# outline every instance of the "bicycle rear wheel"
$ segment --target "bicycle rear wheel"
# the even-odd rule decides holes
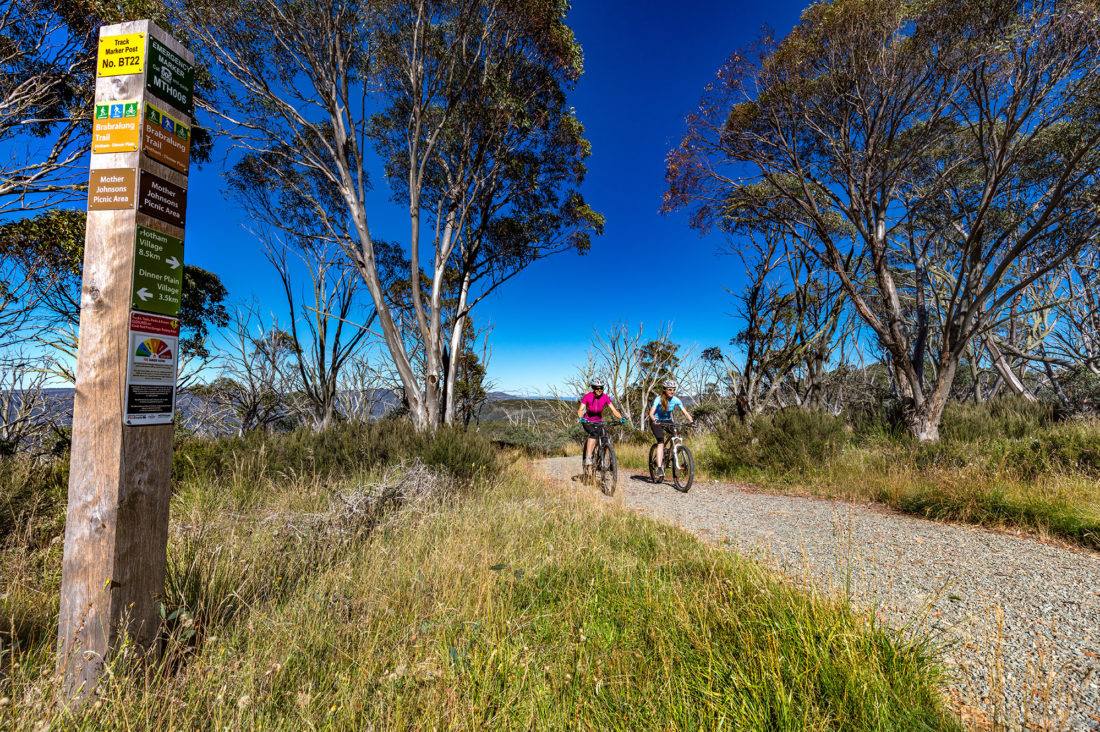
[[[693,457],[691,451],[687,448],[682,446],[674,449],[672,464],[673,479],[675,488],[682,492],[687,492],[690,488],[693,482],[694,476],[694,470]]]
[[[617,472],[617,459],[613,448],[609,443],[601,453],[600,469],[601,473],[600,488],[605,495],[612,496],[616,491],[618,479]]]
[[[649,473],[652,482],[658,482],[657,469],[658,468],[656,456],[658,445],[654,444],[650,449],[648,461]]]

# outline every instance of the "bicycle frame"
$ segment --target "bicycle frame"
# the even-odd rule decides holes
[[[595,444],[592,449],[591,462],[583,464],[583,472],[586,480],[594,478],[597,471],[601,474],[601,489],[605,494],[610,495],[614,493],[614,485],[617,481],[617,461],[611,439],[607,429],[608,423],[583,420],[585,423],[597,425],[597,435],[587,435],[582,446],[582,462],[584,462],[588,439],[595,439]],[[604,479],[608,476],[607,467],[610,463],[610,485],[604,485]]]
[[[664,458],[662,468],[666,467],[669,463],[669,456],[679,449],[683,444],[683,439],[680,433],[681,425],[671,422],[663,425],[666,430],[666,434],[663,442],[664,448]]]
[[[661,442],[655,443],[650,450],[649,462],[651,480],[663,483],[665,470],[671,466],[674,486],[683,493],[689,490],[694,478],[694,462],[690,448],[683,444],[681,429],[690,424],[677,424],[671,421],[660,422],[666,431]],[[663,455],[659,464],[655,456],[659,450]],[[656,471],[661,471],[658,478]]]

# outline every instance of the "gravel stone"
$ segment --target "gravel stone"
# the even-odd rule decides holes
[[[619,490],[611,500],[579,481],[579,458],[555,458],[535,462],[535,469],[547,479],[686,529],[707,541],[753,557],[799,583],[851,603],[855,609],[904,633],[923,632],[942,648],[943,660],[953,675],[948,695],[967,727],[983,728],[1100,730],[1100,554],[971,526],[941,523],[897,513],[878,504],[851,503],[803,496],[775,495],[727,483],[698,483],[685,495],[668,484],[650,484],[648,476],[621,470]]]

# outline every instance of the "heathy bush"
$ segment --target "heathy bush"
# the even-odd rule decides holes
[[[999,437],[1017,439],[1031,436],[1057,421],[1056,409],[1052,403],[1030,401],[1012,397],[1002,397],[982,403],[965,403],[951,402],[945,408],[940,430],[941,439],[959,441],[976,441]]]
[[[478,432],[493,443],[503,447],[519,449],[529,456],[559,456],[564,454],[565,445],[570,441],[566,431],[548,425],[544,426],[523,425],[506,423],[482,423]]]
[[[837,454],[850,439],[849,431],[843,419],[821,411],[791,408],[782,410],[771,416],[758,418],[750,424],[745,424],[736,419],[729,420],[718,432],[717,441],[720,460],[728,470],[740,467],[761,467],[797,472],[822,464]]]
[[[442,427],[431,433],[416,433],[407,420],[386,419],[371,423],[342,423],[320,433],[304,428],[285,434],[252,433],[242,438],[201,439],[187,438],[177,441],[173,457],[173,477],[176,485],[196,477],[211,477],[237,472],[243,460],[259,461],[267,474],[275,475],[293,472],[307,472],[323,476],[337,476],[418,457],[427,464],[444,467],[459,479],[469,480],[479,471],[496,471],[499,466],[498,453],[486,437],[459,427]]]
[[[1100,422],[1094,419],[1067,419],[1050,405],[1005,397],[982,404],[950,404],[945,413],[940,442],[920,445],[895,426],[896,409],[887,403],[852,416],[850,431],[844,431],[843,420],[789,409],[746,425],[731,420],[715,435],[714,452],[701,451],[704,466],[717,475],[738,475],[772,488],[794,487],[798,490],[851,499],[883,501],[899,509],[933,518],[997,526],[1011,526],[1052,534],[1091,547],[1100,546]]]

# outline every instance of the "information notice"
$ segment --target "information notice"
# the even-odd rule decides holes
[[[173,421],[174,412],[179,335],[179,321],[174,318],[132,311],[130,325],[126,388],[125,423],[129,425],[169,424]]]

